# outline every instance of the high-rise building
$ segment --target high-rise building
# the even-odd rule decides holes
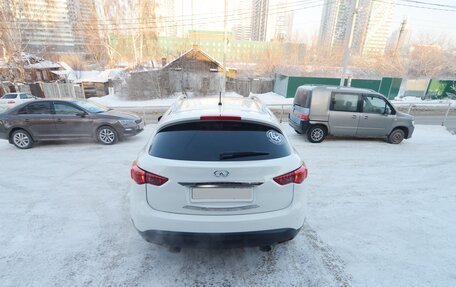
[[[368,0],[358,0],[358,8],[353,28],[351,48],[352,46],[352,53],[359,54],[369,54],[384,53],[390,32],[391,28],[395,5],[395,0],[384,0],[380,1]],[[353,15],[355,10],[355,1],[349,0],[324,0],[324,4],[322,13],[319,38],[319,46],[323,49],[330,51],[334,51],[342,48],[347,35],[352,28],[350,19]]]
[[[325,49],[330,50],[336,48],[342,48],[344,42],[346,30],[348,23],[350,6],[348,1],[340,0],[336,0],[332,1],[328,0],[324,0],[320,28],[319,38],[318,45],[321,49]]]
[[[252,40],[263,41],[278,41],[282,42],[289,41],[291,38],[293,18],[293,5],[294,1],[290,0],[253,0],[252,5],[252,21],[251,30]]]
[[[13,41],[20,42],[25,50],[33,52],[42,52],[46,51],[52,53],[79,52],[84,52],[85,41],[85,37],[90,37],[86,33],[88,26],[92,27],[92,31],[98,32],[98,25],[96,21],[96,12],[95,5],[93,0],[55,0],[51,1],[45,0],[0,0],[2,4],[2,8],[5,17],[8,21],[8,27],[15,33]]]
[[[250,40],[252,31],[251,27],[252,23],[252,1],[237,1],[233,3],[233,6],[229,12],[231,16],[233,38],[236,40]]]
[[[176,0],[158,0],[156,4],[157,4],[156,12],[160,25],[158,33],[161,36],[172,37],[176,37],[178,33],[178,27],[179,25],[177,17],[178,14],[176,9],[177,7]]]

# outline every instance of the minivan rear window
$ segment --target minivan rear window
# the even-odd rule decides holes
[[[272,127],[256,123],[243,122],[237,121],[204,121],[200,122],[190,122],[167,127],[157,133],[149,151],[150,155],[161,158],[178,160],[199,161],[240,161],[263,160],[280,158],[290,155],[291,151],[286,139],[280,131]]]
[[[298,88],[295,95],[294,101],[294,105],[297,105],[306,108],[310,108],[311,100],[310,91],[306,89],[300,88]]]

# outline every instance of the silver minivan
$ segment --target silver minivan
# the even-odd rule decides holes
[[[390,143],[399,144],[404,139],[411,138],[414,130],[414,117],[408,114],[397,111],[389,101],[382,95],[372,90],[348,87],[328,86],[318,86],[304,85],[297,88],[294,100],[293,109],[289,116],[289,125],[294,128],[297,133],[307,135],[309,141],[313,143],[318,143],[323,141],[327,135],[341,136],[368,137],[385,137]]]

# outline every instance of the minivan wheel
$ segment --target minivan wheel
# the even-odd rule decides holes
[[[29,133],[24,130],[20,129],[15,131],[11,134],[11,141],[17,148],[24,149],[28,149],[32,147],[33,145],[33,140]]]
[[[99,128],[97,132],[97,140],[101,143],[106,145],[110,145],[114,144],[118,142],[118,135],[115,129],[111,127],[107,126],[103,126]]]
[[[325,128],[323,126],[317,125],[315,126],[313,126],[308,130],[307,135],[309,141],[313,143],[318,143],[322,142],[325,138],[327,133]]]
[[[405,136],[405,132],[401,129],[396,129],[392,131],[388,137],[388,142],[392,144],[398,144],[402,142]]]

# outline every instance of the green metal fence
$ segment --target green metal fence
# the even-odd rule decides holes
[[[431,79],[427,88],[426,92],[425,97],[429,99],[435,99],[447,97],[453,98],[456,97],[456,90],[455,92],[456,86],[455,87],[456,81],[452,80],[443,80]]]
[[[302,85],[329,85],[338,86],[340,83],[340,78],[310,77],[304,77],[288,76],[276,73],[274,87],[274,92],[288,98],[293,98],[298,87]],[[402,82],[401,78],[385,77],[379,80],[369,79],[351,79],[351,87],[362,88],[369,89],[380,93],[393,100],[397,95]],[[347,79],[345,81],[345,87],[348,83]]]

